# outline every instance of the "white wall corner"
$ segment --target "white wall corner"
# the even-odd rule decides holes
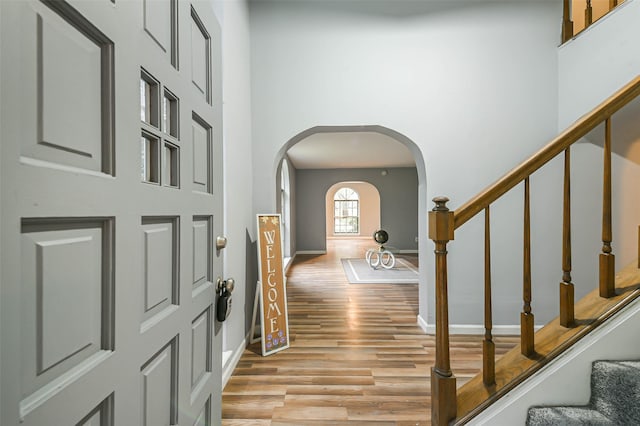
[[[244,351],[247,345],[249,334],[247,334],[234,351],[225,351],[225,355],[228,352],[233,352],[225,357],[223,353],[222,384],[222,391],[225,388],[235,368],[239,362]]]
[[[298,253],[294,253],[292,257],[285,257],[284,260],[284,272],[285,274],[288,273],[289,269],[290,269],[297,254]]]
[[[434,327],[431,333],[429,333],[429,326],[427,322],[423,319],[421,315],[417,315],[417,322],[418,326],[422,329],[425,334],[434,334],[434,332],[432,332],[436,329]]]

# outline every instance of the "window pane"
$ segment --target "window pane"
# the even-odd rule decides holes
[[[163,171],[163,184],[168,186],[177,187],[179,186],[178,180],[179,174],[178,166],[179,164],[179,148],[176,146],[165,142],[164,162]]]
[[[159,140],[150,135],[143,133],[141,139],[141,180],[146,182],[159,183],[159,172],[158,174],[159,166]]]
[[[358,201],[334,200],[334,233],[339,234],[358,234],[359,228]]]
[[[140,108],[141,120],[146,123],[155,127],[159,127],[159,112],[158,110],[159,82],[146,72],[147,71],[141,70],[140,89]]]
[[[178,139],[178,122],[179,108],[178,110],[179,102],[177,97],[167,90],[165,89],[164,93],[163,102],[163,124],[162,128],[164,132]]]

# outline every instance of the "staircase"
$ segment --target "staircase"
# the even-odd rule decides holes
[[[583,406],[549,406],[533,407],[528,410],[527,425],[531,426],[554,425],[635,425],[640,424],[640,407],[637,402],[640,397],[640,361],[597,361],[593,363],[591,377],[591,397],[589,403]]]
[[[640,260],[621,270],[620,266],[632,260],[637,249],[640,257],[640,234],[636,248],[633,239],[637,231],[637,206],[623,205],[612,196],[632,187],[637,178],[620,174],[628,162],[635,173],[640,162],[630,157],[631,147],[638,139],[640,106],[640,74],[629,81],[638,66],[635,62],[638,36],[637,20],[640,15],[640,0],[626,0],[614,13],[560,49],[559,123],[568,127],[548,144],[494,183],[455,209],[449,209],[447,196],[434,198],[435,207],[429,214],[429,237],[435,245],[435,324],[436,358],[431,373],[432,425],[468,424],[523,424],[529,407],[542,404],[565,404],[573,406],[573,413],[602,415],[601,422],[591,419],[587,424],[640,424],[640,419],[627,423],[612,418],[598,406],[598,414],[590,406],[575,408],[589,398],[588,372],[592,361],[599,359],[635,359],[640,352],[619,355],[638,340],[630,338],[621,345],[609,345],[607,349],[615,352],[592,357],[583,365],[584,354],[575,355],[595,334],[606,340],[601,331],[616,323],[625,309],[640,304]],[[493,206],[507,194],[522,191],[522,277],[511,274],[512,283],[522,292],[522,309],[520,316],[521,344],[498,360],[495,355],[493,297],[503,297],[493,282],[491,265],[497,263],[492,253]],[[476,306],[484,311],[483,372],[459,387],[456,382],[456,371],[452,366],[449,347],[449,307],[469,306],[458,301],[459,291],[450,292],[448,256],[461,245],[471,244],[479,258],[484,245],[484,274],[480,271],[474,289],[481,295]],[[554,159],[558,165],[564,159],[564,174],[555,184],[562,193],[562,213],[554,218],[562,221],[561,256],[544,267],[558,268],[557,306],[559,316],[536,333],[534,316],[541,305],[550,307],[549,300],[539,301],[537,291],[532,291],[532,251],[551,246],[531,229],[531,208],[550,208],[531,202],[531,192],[540,187],[530,184],[530,177]],[[573,37],[570,1],[566,0],[564,6],[563,42]],[[573,181],[579,191],[572,190],[572,165],[574,161],[583,170],[591,170]],[[578,246],[575,241],[586,235],[577,225],[592,222],[591,232]],[[581,375],[566,374],[577,369],[575,364],[565,364],[573,356],[580,360]],[[597,267],[582,276],[572,263]],[[574,289],[594,288],[586,297],[574,298]],[[584,424],[578,418],[539,424]],[[595,201],[581,204],[580,197],[585,198],[588,185]],[[591,1],[586,1],[587,26],[592,22]],[[621,245],[619,235],[630,236],[632,244]],[[582,141],[589,141],[593,148],[587,156]],[[555,286],[557,281],[546,279],[539,286]],[[567,384],[575,384],[578,376],[584,383],[572,390]],[[473,219],[476,223],[463,232],[457,231]],[[548,410],[556,414],[567,411],[566,407]],[[627,330],[629,337],[638,335],[635,327]],[[627,144],[626,124],[633,135]],[[452,272],[452,286],[460,286]],[[454,258],[452,271],[460,268]],[[622,3],[611,0],[610,8]],[[601,227],[593,218],[601,217]],[[596,151],[603,159],[594,160]],[[629,83],[616,91],[625,80]],[[617,241],[612,244],[615,229]],[[517,206],[513,214],[521,214]],[[596,249],[602,239],[601,251]],[[481,227],[484,218],[484,237]]]
[[[635,262],[616,274],[612,240],[613,236],[612,175],[612,116],[625,106],[640,96],[640,79],[639,75],[559,135],[542,149],[453,212],[447,207],[448,197],[434,197],[435,206],[429,214],[429,237],[435,244],[435,329],[436,350],[435,363],[431,373],[432,421],[433,425],[465,424],[608,320],[628,304],[640,296],[640,269]],[[452,370],[449,350],[448,299],[448,243],[454,240],[456,230],[481,213],[484,217],[484,313],[483,372],[457,390],[455,374]],[[563,197],[562,216],[562,250],[560,262],[562,266],[562,279],[559,285],[559,316],[538,332],[534,331],[534,314],[532,306],[531,215],[530,176],[556,157],[564,157],[564,174],[561,183]],[[517,348],[496,361],[493,328],[491,233],[490,206],[517,186],[523,187],[523,260],[522,288],[523,306],[520,314],[521,342]],[[597,288],[576,303],[572,275],[571,153],[571,147],[599,125],[604,126],[604,146],[603,151],[601,252],[590,254],[599,264],[598,274],[592,278]],[[577,216],[592,212],[579,210]]]

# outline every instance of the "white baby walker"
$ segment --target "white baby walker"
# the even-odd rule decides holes
[[[368,249],[365,254],[365,258],[367,263],[371,268],[376,269],[381,266],[385,269],[392,269],[395,265],[395,258],[394,254],[382,245],[388,241],[388,233],[383,230],[378,230],[373,234],[373,238],[380,247]]]

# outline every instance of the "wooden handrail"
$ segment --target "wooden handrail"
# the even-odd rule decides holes
[[[587,114],[580,118],[575,123],[545,146],[530,158],[495,182],[469,201],[454,211],[454,229],[458,228],[514,187],[581,138],[598,125],[623,107],[640,94],[640,76],[638,76]]]

